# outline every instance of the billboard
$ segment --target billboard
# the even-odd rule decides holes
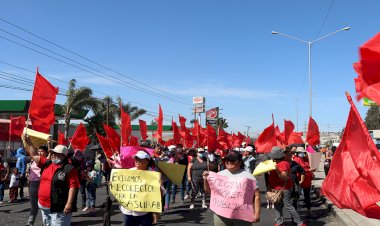
[[[196,105],[204,105],[205,103],[205,97],[199,96],[197,97],[193,97],[193,104]]]
[[[215,107],[215,108],[210,109],[206,111],[206,125],[208,124],[213,125],[217,124],[217,121],[219,117],[219,107]]]

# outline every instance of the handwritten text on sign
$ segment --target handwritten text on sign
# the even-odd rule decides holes
[[[253,222],[254,218],[253,200],[254,194],[256,187],[256,182],[250,179],[242,178],[241,177],[233,178],[226,177],[210,171],[207,179],[211,190],[210,209],[215,213],[221,216],[231,219],[238,219],[250,222]]]
[[[110,178],[111,180],[110,190],[120,204],[128,210],[144,212],[162,212],[162,208],[160,186],[159,182],[160,178],[160,173],[151,171],[128,169],[112,169]]]

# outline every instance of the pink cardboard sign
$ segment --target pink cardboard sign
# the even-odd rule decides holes
[[[144,150],[148,152],[152,157],[153,153],[153,149],[143,147],[135,146],[122,146],[124,147],[120,147],[120,159],[122,167],[122,168],[127,169],[135,167],[135,162],[134,164],[133,156],[140,150]]]
[[[254,212],[253,199],[256,187],[256,181],[249,179],[240,177],[232,178],[226,177],[210,171],[207,178],[211,191],[210,205],[210,209],[216,214],[226,218],[233,219],[237,219],[252,222],[254,221]]]

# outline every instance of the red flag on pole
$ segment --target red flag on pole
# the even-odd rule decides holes
[[[96,134],[96,135],[103,150],[103,151],[107,158],[112,158],[113,154],[109,141],[104,137],[102,136],[97,133]]]
[[[138,137],[136,137],[132,135],[130,138],[130,141],[129,145],[132,146],[139,146]]]
[[[294,124],[289,120],[289,121],[284,119],[284,142],[287,146],[288,144],[289,138],[290,136],[293,132],[294,128]]]
[[[64,133],[62,133],[59,129],[58,132],[58,144],[66,146],[68,145],[68,142],[65,138]]]
[[[358,99],[366,97],[374,101],[378,104],[380,104],[380,77],[378,76],[380,73],[380,47],[379,49],[380,41],[380,33],[378,33],[368,41],[361,46],[359,50],[360,52],[360,58],[359,62],[355,63],[354,66],[355,71],[358,73],[358,77],[355,80],[355,85]]]
[[[111,147],[113,151],[114,152],[118,151],[119,152],[121,142],[119,134],[111,127],[106,124],[103,124],[105,132],[109,141]]]
[[[121,116],[121,136],[122,144],[123,146],[127,146],[129,144],[129,140],[132,132],[131,121],[129,114],[124,111],[122,107],[122,104],[120,104]]]
[[[210,125],[208,123],[207,128],[207,141],[208,151],[211,152],[215,152],[218,147],[218,145],[216,133],[215,129]]]
[[[180,143],[181,139],[181,133],[180,135],[178,127],[176,123],[176,122],[173,121],[173,120],[172,118],[172,123],[173,135],[173,141],[175,144],[175,145]]]
[[[162,109],[160,104],[159,106],[159,113],[158,118],[155,119],[158,125],[157,126],[157,130],[154,134],[153,136],[158,140],[161,140],[162,138],[163,122],[163,114]]]
[[[179,120],[181,129],[183,132],[186,128],[186,120],[188,120],[184,117],[180,115],[179,116]]]
[[[219,148],[223,150],[228,149],[232,148],[231,147],[230,142],[228,140],[227,136],[228,134],[221,128],[219,128],[219,131],[218,135],[217,140],[219,144]]]
[[[90,141],[87,135],[86,129],[81,122],[80,124],[77,128],[71,140],[71,146],[72,146],[74,150],[79,150],[83,151],[86,150],[87,145]]]
[[[140,131],[142,139],[142,141],[146,141],[147,137],[148,137],[147,132],[147,126],[145,121],[144,120],[140,120],[139,118]]]
[[[29,115],[32,122],[32,128],[37,131],[50,134],[50,127],[55,121],[54,109],[54,105],[56,98],[57,93],[58,95],[58,88],[55,87],[47,80],[41,75],[39,73],[37,69],[35,83],[32,97],[29,109]]]
[[[308,128],[306,142],[307,140],[308,144],[314,146],[320,144],[320,134],[318,126],[314,119],[310,116],[308,124]]]
[[[376,203],[380,201],[380,154],[376,146],[373,142],[364,123],[361,118],[349,94],[347,93],[347,98],[351,106],[347,122],[341,142],[334,155],[329,172],[322,185],[322,193],[337,206],[340,208],[347,208],[352,209],[365,216],[371,218],[380,219],[380,207]]]
[[[293,144],[302,144],[305,142],[302,139],[303,133],[301,132],[292,132],[292,133],[289,138],[288,141],[288,145]]]
[[[277,145],[274,122],[272,122],[272,124],[265,129],[264,130],[259,136],[255,142],[256,152],[259,153],[266,153],[271,152],[272,147]]]
[[[9,133],[11,135],[21,136],[25,127],[26,127],[26,118],[24,116],[14,117],[11,116],[10,118]]]

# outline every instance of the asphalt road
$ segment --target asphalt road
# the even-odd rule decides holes
[[[177,204],[173,204],[169,210],[163,215],[158,225],[179,225],[183,226],[198,225],[213,225],[213,213],[209,209],[205,210],[201,209],[201,205],[200,200],[197,200],[195,209],[189,211],[189,199],[183,205]],[[28,201],[19,202],[11,204],[5,203],[0,206],[0,226],[12,226],[25,225],[29,215],[30,205]],[[72,225],[88,225],[97,226],[102,225],[103,219],[104,211],[100,206],[105,201],[106,195],[106,188],[103,186],[97,190],[97,205],[96,212],[92,214],[80,212],[73,213]],[[301,208],[299,211],[302,217],[309,226],[336,226],[334,218],[330,215],[328,211],[321,206],[321,201],[315,197],[313,197],[313,213],[317,215],[317,218],[313,219],[308,219],[305,208]],[[274,225],[274,209],[266,209],[266,205],[263,191],[261,197],[262,198],[261,221],[255,225],[265,226]],[[111,221],[112,225],[123,225],[123,216],[118,208],[118,205],[115,201],[112,206],[111,217]],[[256,179],[258,179],[260,187],[265,189],[264,179],[261,175]],[[290,226],[293,225],[289,215],[285,213],[286,226]],[[40,212],[38,213],[35,225],[42,226]],[[6,189],[5,198],[6,202],[8,199],[8,192]],[[78,202],[78,206],[82,205],[80,199]]]

